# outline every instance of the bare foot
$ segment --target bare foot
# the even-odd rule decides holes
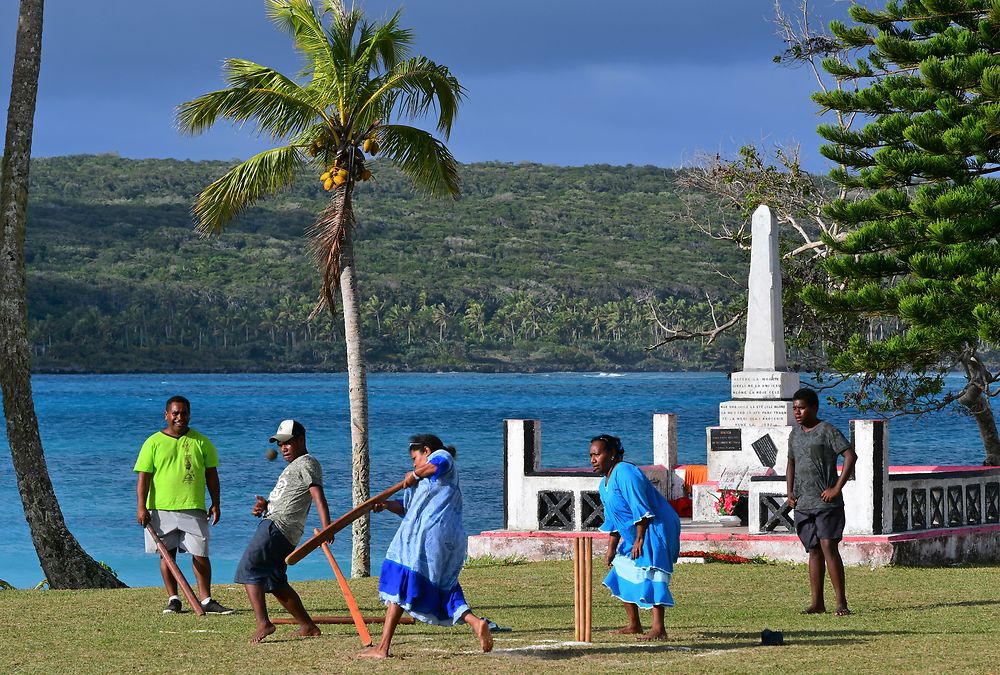
[[[643,631],[641,625],[639,626],[626,626],[618,629],[610,630],[608,634],[619,635],[630,635],[641,634]]]
[[[302,626],[299,630],[295,632],[296,635],[303,638],[310,637],[316,637],[320,635],[321,631],[318,626],[314,624],[309,624],[311,625]]]
[[[635,638],[639,641],[661,641],[667,639],[666,631],[662,629],[658,630],[651,629],[651,630]]]
[[[258,626],[255,631],[249,642],[251,644],[259,644],[266,637],[274,633],[276,629],[275,625],[269,622],[262,626]]]
[[[836,610],[835,615],[839,617],[851,615],[852,613],[846,606],[844,607],[838,607]]]
[[[810,606],[801,611],[801,614],[825,614],[826,612],[825,606]]]
[[[388,651],[382,651],[378,646],[371,646],[366,648],[357,654],[356,657],[361,658],[370,658],[385,659],[389,657]]]
[[[481,620],[476,624],[472,628],[480,643],[483,652],[488,653],[493,649],[494,641],[492,634],[489,629],[487,621]]]
[[[616,635],[637,635],[643,633],[641,625],[639,626],[626,626],[622,628],[609,631],[609,634]]]

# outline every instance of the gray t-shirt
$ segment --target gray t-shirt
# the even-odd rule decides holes
[[[268,497],[268,506],[263,517],[272,520],[283,534],[293,546],[297,545],[302,535],[312,500],[310,489],[313,485],[322,486],[322,470],[318,461],[311,454],[305,454],[292,461],[282,472]]]
[[[851,444],[837,428],[827,422],[821,421],[808,432],[799,426],[792,428],[789,440],[789,458],[794,462],[793,493],[797,510],[814,510],[835,508],[843,505],[842,495],[832,502],[822,501],[821,493],[836,484],[838,478],[837,467],[837,457],[850,448]]]

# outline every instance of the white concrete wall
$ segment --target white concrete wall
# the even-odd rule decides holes
[[[916,489],[925,490],[925,525],[919,531],[966,526],[988,525],[987,518],[986,484],[1000,482],[1000,470],[985,475],[954,477],[937,477],[933,475],[921,474],[903,479],[895,479],[889,482],[888,494],[891,508],[893,490],[906,489],[906,504],[905,508],[906,526],[899,531],[903,532],[913,530],[912,507],[912,491]],[[951,524],[951,508],[948,497],[948,489],[955,486],[962,487],[961,522],[957,524]],[[977,501],[979,516],[979,523],[968,523],[968,508],[967,490],[968,486],[979,486],[979,493]],[[934,525],[931,520],[932,514],[930,490],[934,488],[942,488],[942,522]],[[893,523],[891,511],[889,517],[890,527]]]
[[[541,420],[510,419],[505,421],[506,455],[505,477],[506,487],[505,502],[507,530],[531,531],[539,529],[538,516],[538,493],[544,491],[573,491],[575,530],[582,529],[583,502],[581,492],[598,492],[599,475],[529,475],[533,473],[548,473],[542,465],[541,447]],[[683,478],[675,473],[677,453],[676,414],[655,414],[653,418],[653,446],[654,466],[642,468],[645,474],[667,498],[671,499],[683,493]],[[526,459],[527,444],[534,448],[533,461]],[[528,460],[532,466],[526,466]]]
[[[889,437],[888,423],[884,420],[853,420],[852,425],[854,447],[858,457],[855,469],[855,479],[846,483],[843,492],[846,519],[845,534],[884,534],[891,531],[891,505],[888,478],[888,459]],[[877,514],[880,505],[881,519]]]

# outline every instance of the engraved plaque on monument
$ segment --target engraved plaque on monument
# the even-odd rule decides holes
[[[780,427],[793,425],[794,421],[791,401],[786,401],[745,400],[747,401],[728,401],[720,403],[720,426],[727,427]]]
[[[716,452],[738,452],[742,450],[741,429],[725,428],[710,428],[710,450]]]
[[[731,394],[733,399],[754,400],[773,400],[790,399],[799,386],[800,379],[798,373],[790,372],[737,372],[731,374]]]
[[[763,465],[772,468],[776,465],[778,448],[769,434],[766,434],[751,444],[751,445]]]
[[[750,477],[752,474],[750,466],[732,466],[724,469],[718,481],[718,486],[720,490],[747,490]]]

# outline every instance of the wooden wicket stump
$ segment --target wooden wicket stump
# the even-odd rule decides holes
[[[575,638],[577,642],[592,642],[592,582],[593,542],[591,537],[574,537],[574,584]]]

